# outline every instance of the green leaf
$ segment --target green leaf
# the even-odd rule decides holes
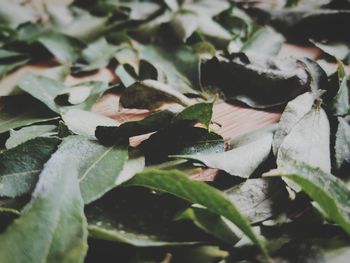
[[[57,138],[36,138],[21,144],[16,147],[1,153],[0,158],[0,196],[14,197],[29,193],[34,187],[37,181],[38,176],[42,169],[44,164],[56,150],[61,140]]]
[[[24,91],[45,104],[49,108],[56,113],[60,113],[60,110],[58,106],[55,102],[54,99],[58,93],[59,93],[65,88],[62,83],[42,76],[37,76],[33,74],[28,73],[22,77],[19,83],[19,87]]]
[[[97,69],[106,67],[114,56],[118,48],[117,46],[112,45],[107,42],[105,38],[100,38],[87,46],[87,48],[82,51],[82,55],[78,62],[73,69],[74,72],[87,71],[91,71]]]
[[[229,225],[218,215],[212,213],[205,209],[196,207],[192,207],[187,209],[177,216],[175,220],[190,220],[198,227],[207,233],[226,243],[230,245],[236,244],[241,238],[237,235],[236,236],[235,230]]]
[[[232,141],[229,150],[225,152],[208,154],[202,153],[195,153],[191,155],[176,155],[171,157],[183,158],[199,162],[208,167],[222,170],[232,175],[247,178],[252,175],[255,170],[267,159],[271,151],[271,148],[274,128],[272,129],[267,129],[255,132],[258,134],[253,135],[249,134],[245,136],[242,136]]]
[[[13,97],[8,97],[3,100],[3,107],[0,113],[0,133],[6,132],[12,129],[18,128],[24,126],[31,125],[36,123],[45,122],[50,120],[57,119],[57,116],[40,103],[27,96],[17,96]]]
[[[31,202],[25,207],[21,217],[8,227],[5,232],[0,236],[0,240],[2,245],[0,249],[0,262],[17,262],[21,263],[30,262],[52,262],[83,263],[87,249],[87,241],[86,220],[84,214],[84,204],[80,195],[77,177],[78,173],[73,167],[68,155],[61,160],[66,165],[54,164],[50,160],[41,174]]]
[[[266,255],[266,250],[264,245],[262,242],[256,235],[249,224],[236,207],[219,191],[201,182],[190,180],[187,175],[177,171],[148,170],[135,175],[131,180],[126,183],[126,185],[133,186],[141,186],[169,193],[188,201],[194,203],[204,206],[210,211],[226,218],[232,222],[260,248]]]
[[[70,37],[66,36],[62,34],[52,33],[48,33],[39,37],[37,41],[41,43],[45,48],[57,58],[60,63],[64,64],[69,63],[67,64],[72,64],[78,57],[82,44],[74,39]]]
[[[147,189],[131,187],[126,188],[120,187],[108,193],[100,199],[86,207],[86,214],[88,219],[90,236],[94,238],[121,243],[124,243],[139,247],[152,247],[167,246],[192,245],[204,242],[209,238],[191,224],[175,221],[174,218],[180,211],[188,207],[188,203],[168,195],[156,195]],[[100,213],[101,209],[106,212]]]
[[[277,170],[271,171],[264,176],[281,176],[294,182],[318,204],[330,219],[339,225],[350,235],[349,201],[350,196],[350,192],[346,185],[341,180],[330,174],[320,169],[311,167],[306,164],[289,163]]]
[[[90,110],[94,104],[103,94],[109,87],[105,82],[95,81],[88,82],[72,87],[68,89],[64,86],[62,82],[45,77],[39,76],[32,74],[26,74],[20,81],[19,86],[20,88],[38,100],[42,102],[49,108],[53,111],[57,113],[61,113],[65,109],[74,108],[78,108],[86,110]],[[75,105],[71,106],[65,105],[64,101],[65,103],[68,99],[72,98],[73,102],[80,102]],[[90,91],[89,92],[88,96],[86,96],[86,90]]]
[[[37,137],[47,137],[56,134],[57,126],[53,125],[32,125],[34,126],[25,127],[18,130],[11,130],[10,132],[10,136],[7,140],[5,145],[7,149],[13,148],[29,140],[33,139]]]
[[[346,120],[342,118],[338,118],[338,128],[336,133],[335,146],[335,163],[336,169],[340,169],[345,167],[350,164],[350,126],[346,121]]]
[[[123,92],[120,99],[120,103],[123,107],[127,108],[148,109],[157,109],[163,104],[167,102],[176,102],[184,106],[188,106],[193,103],[185,96],[181,93],[174,89],[170,86],[161,82],[149,79],[140,82],[136,82],[126,89]]]
[[[257,179],[249,179],[242,183],[228,189],[224,190],[225,195],[234,203],[242,214],[253,224],[262,222],[276,215],[280,212],[284,210],[289,198],[287,191],[282,180],[256,178]]]
[[[200,64],[199,56],[194,53],[191,49],[185,46],[164,48],[148,45],[150,46],[141,46],[139,50],[140,52],[140,58],[147,61],[157,68],[158,74],[158,80],[170,85],[174,89],[182,93],[196,94],[196,90],[200,90],[200,84],[199,77],[200,79],[199,62]]]
[[[62,114],[62,118],[65,123],[72,132],[79,135],[83,135],[91,139],[95,139],[95,131],[97,126],[119,126],[120,124],[116,121],[110,118],[91,112],[78,109],[71,109]]]
[[[63,166],[67,165],[63,162],[65,156],[70,156],[70,161],[78,172],[78,178],[81,194],[85,203],[89,203],[99,198],[109,190],[115,187],[115,183],[122,171],[124,166],[128,159],[128,155],[127,146],[122,145],[120,146],[107,147],[100,145],[96,142],[81,136],[70,136],[65,139],[56,152],[49,161],[53,164]]]
[[[176,122],[187,121],[193,122],[194,121],[204,125],[205,127],[209,129],[209,125],[210,125],[213,113],[213,103],[207,103],[203,102],[201,103],[197,103],[190,106],[186,108],[174,117]]]

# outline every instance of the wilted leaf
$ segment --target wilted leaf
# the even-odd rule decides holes
[[[0,156],[0,196],[15,197],[28,193],[34,188],[44,164],[56,150],[61,141],[59,138],[35,138],[19,145],[2,153]]]

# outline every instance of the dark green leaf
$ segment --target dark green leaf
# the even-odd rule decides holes
[[[120,101],[121,105],[126,108],[151,109],[155,109],[159,107],[166,102],[176,102],[184,106],[188,106],[192,103],[188,98],[181,93],[174,89],[170,86],[161,82],[153,80],[145,80],[141,82],[137,82],[133,84],[124,91],[121,96]]]
[[[13,97],[8,97],[3,100],[3,107],[0,114],[0,134],[16,128],[37,123],[49,121],[57,118],[54,113],[48,110],[45,106],[31,98],[27,96],[17,96]]]
[[[37,181],[38,176],[42,169],[44,164],[56,150],[61,140],[57,138],[37,138],[28,141],[2,153],[0,156],[0,196],[15,197],[28,193],[33,189]]]
[[[125,243],[140,247],[153,247],[175,245],[191,245],[201,243],[207,239],[203,234],[190,224],[174,221],[174,218],[179,211],[188,207],[187,203],[170,196],[151,193],[149,190],[131,187],[132,188],[125,188],[121,187],[116,189],[109,193],[101,199],[87,206],[86,213],[88,219],[90,236],[94,238],[117,242]],[[102,214],[101,209],[104,211]]]
[[[330,219],[338,224],[350,235],[349,201],[350,196],[350,192],[346,185],[338,178],[317,168],[313,168],[305,164],[289,163],[277,170],[270,171],[266,176],[282,176],[294,182],[316,202],[323,210]]]
[[[203,82],[207,85],[212,85],[217,87],[223,91],[227,100],[236,100],[244,103],[251,107],[260,108],[265,108],[283,104],[309,89],[309,77],[302,64],[292,59],[280,59],[268,57],[260,54],[251,53],[246,55],[242,54],[235,55],[233,59],[223,59],[214,58],[203,64],[202,69]]]
[[[96,138],[103,144],[111,144],[125,141],[127,138],[134,136],[148,133],[156,131],[161,128],[170,123],[176,114],[169,111],[162,111],[153,114],[140,121],[136,121],[128,122],[122,124],[118,127],[109,127],[97,126],[95,133]]]
[[[266,254],[265,246],[253,231],[251,227],[246,220],[232,203],[219,191],[201,182],[190,180],[184,173],[172,171],[148,170],[138,174],[128,181],[127,185],[131,185],[147,187],[156,190],[167,192],[186,200],[203,206],[213,213],[223,216],[232,222],[245,234]]]
[[[190,220],[198,227],[207,233],[226,243],[230,245],[237,243],[240,239],[240,237],[236,235],[235,230],[230,227],[218,214],[214,214],[203,208],[191,207],[182,212],[181,214],[176,217],[176,220]]]

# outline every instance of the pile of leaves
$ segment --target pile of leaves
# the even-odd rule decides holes
[[[350,111],[348,65],[350,61],[350,41],[348,29],[350,22],[350,2],[346,0],[301,1],[123,0],[34,1],[2,0],[0,6],[0,92],[1,99],[0,126],[2,149],[0,156],[0,262],[68,262],[192,262],[346,262],[350,253]],[[246,107],[283,111],[279,123],[226,141],[213,130],[213,105],[220,100],[237,103]],[[119,108],[149,110],[149,115],[141,120],[121,123],[92,111],[93,105],[106,93],[120,94]],[[323,51],[321,59],[316,61],[308,58],[283,58],[278,55],[285,41],[317,47]],[[69,75],[85,76],[105,67],[116,73],[120,81],[91,81],[69,86],[65,81]],[[7,76],[20,67],[50,62],[50,69],[24,74],[17,83],[6,82]],[[211,182],[195,181],[193,175],[214,171],[219,171]],[[149,134],[139,145],[130,146],[130,137]],[[336,67],[325,67],[332,62]]]

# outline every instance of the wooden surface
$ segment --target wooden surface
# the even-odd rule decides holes
[[[218,102],[214,108],[213,123],[212,129],[219,133],[227,140],[239,135],[278,121],[280,117],[280,113],[256,110],[228,104],[223,102]],[[149,112],[142,110],[118,109],[118,96],[114,94],[105,94],[98,103],[94,106],[93,111],[100,114],[110,117],[117,120],[122,123],[127,121],[140,120],[149,114]],[[58,66],[56,63],[48,63],[46,64],[28,65],[14,71],[0,81],[0,96],[6,93],[11,87],[15,86],[17,82],[25,73],[30,72],[38,74],[48,69]],[[102,80],[111,83],[115,83],[119,80],[112,70],[108,69],[101,69],[91,75],[79,77],[68,76],[65,81],[65,85],[69,86],[81,83],[85,81],[94,80]],[[279,57],[307,57],[315,59],[321,56],[321,51],[314,47],[303,47],[285,44],[280,52]],[[131,139],[131,145],[135,145],[148,136],[139,136]]]

